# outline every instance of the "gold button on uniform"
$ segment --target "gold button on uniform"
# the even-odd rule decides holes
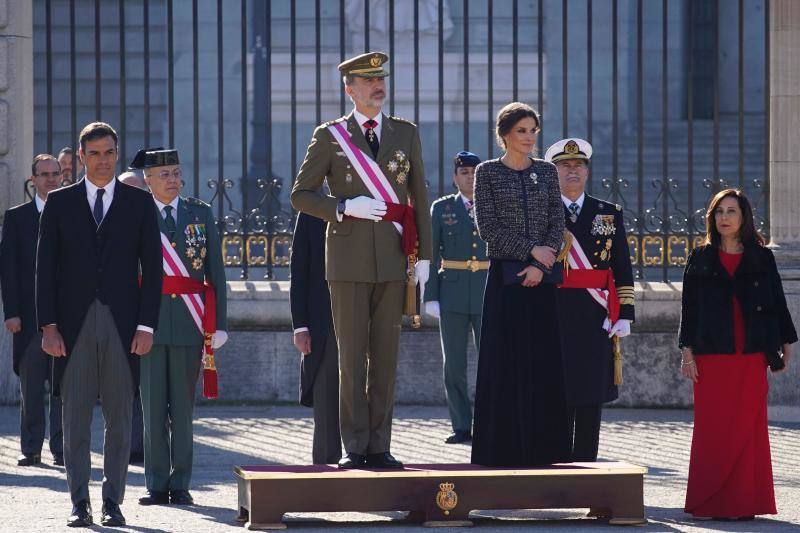
[[[177,297],[177,295],[173,293],[172,295],[171,293],[171,298],[174,299],[178,298]]]
[[[473,255],[471,258],[473,260],[477,260],[477,257]]]
[[[176,247],[176,243],[174,241],[173,243],[172,241],[171,245],[174,249]]]
[[[477,248],[477,244],[475,243],[473,243],[472,246],[473,248]]]
[[[478,235],[477,231],[474,231],[472,232],[473,236],[477,236]]]

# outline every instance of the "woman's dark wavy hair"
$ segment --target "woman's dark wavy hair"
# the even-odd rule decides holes
[[[728,197],[736,198],[742,214],[742,223],[739,230],[739,238],[743,245],[759,245],[763,246],[766,242],[764,238],[755,228],[753,212],[750,202],[744,192],[739,189],[729,188],[718,192],[712,199],[707,210],[705,219],[706,223],[706,231],[705,244],[710,244],[715,247],[720,247],[721,236],[717,228],[714,214],[722,200]]]

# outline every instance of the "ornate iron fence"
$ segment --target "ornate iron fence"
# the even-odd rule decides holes
[[[158,145],[178,147],[187,177],[186,194],[212,202],[223,237],[225,263],[243,279],[286,277],[293,218],[287,194],[314,125],[349,111],[335,68],[343,58],[370,49],[385,49],[391,57],[387,112],[410,118],[420,125],[431,200],[449,191],[451,154],[467,148],[487,158],[500,155],[493,138],[493,115],[507,101],[522,100],[533,104],[544,117],[539,152],[560,137],[582,136],[595,146],[589,192],[624,206],[634,268],[642,279],[674,279],[703,231],[702,213],[709,195],[728,184],[745,189],[754,201],[760,230],[768,232],[769,58],[769,0],[470,0],[145,0],[34,0],[35,136],[37,151],[54,153],[62,146],[74,147],[82,124],[99,119],[112,123],[120,133],[121,171],[139,147]]]

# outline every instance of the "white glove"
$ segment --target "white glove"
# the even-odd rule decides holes
[[[224,345],[228,339],[228,333],[222,330],[218,330],[212,334],[212,346],[214,350],[218,349]]]
[[[613,326],[609,332],[609,339],[615,335],[620,338],[630,335],[631,331],[630,320],[624,319],[620,319],[615,322]]]
[[[438,301],[430,301],[425,303],[425,313],[434,317],[438,319],[440,318],[440,305]]]
[[[352,217],[376,221],[381,221],[386,212],[387,208],[384,201],[378,200],[365,196],[361,196],[345,201],[345,214]]]
[[[429,278],[430,260],[419,260],[415,265],[415,276],[420,287],[423,287],[427,282]]]

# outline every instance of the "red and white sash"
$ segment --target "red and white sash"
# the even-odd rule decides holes
[[[161,233],[161,238],[164,273],[169,276],[182,277],[190,278],[188,271],[174,248],[173,248],[169,239],[164,233]],[[204,331],[202,323],[202,318],[204,314],[204,303],[199,294],[180,294],[201,334],[204,335]]]
[[[374,198],[389,203],[401,204],[400,200],[379,165],[354,144],[349,133],[341,122],[336,122],[328,126],[328,129],[339,144],[349,161],[364,184]],[[398,222],[393,223],[398,232],[402,234],[402,227]]]
[[[571,246],[568,255],[568,261],[570,268],[574,269],[593,270],[593,266],[582,249],[578,239],[573,235]],[[586,289],[592,298],[608,312],[608,299],[609,291],[595,288],[588,288]],[[602,327],[608,331],[611,325],[607,317]]]

